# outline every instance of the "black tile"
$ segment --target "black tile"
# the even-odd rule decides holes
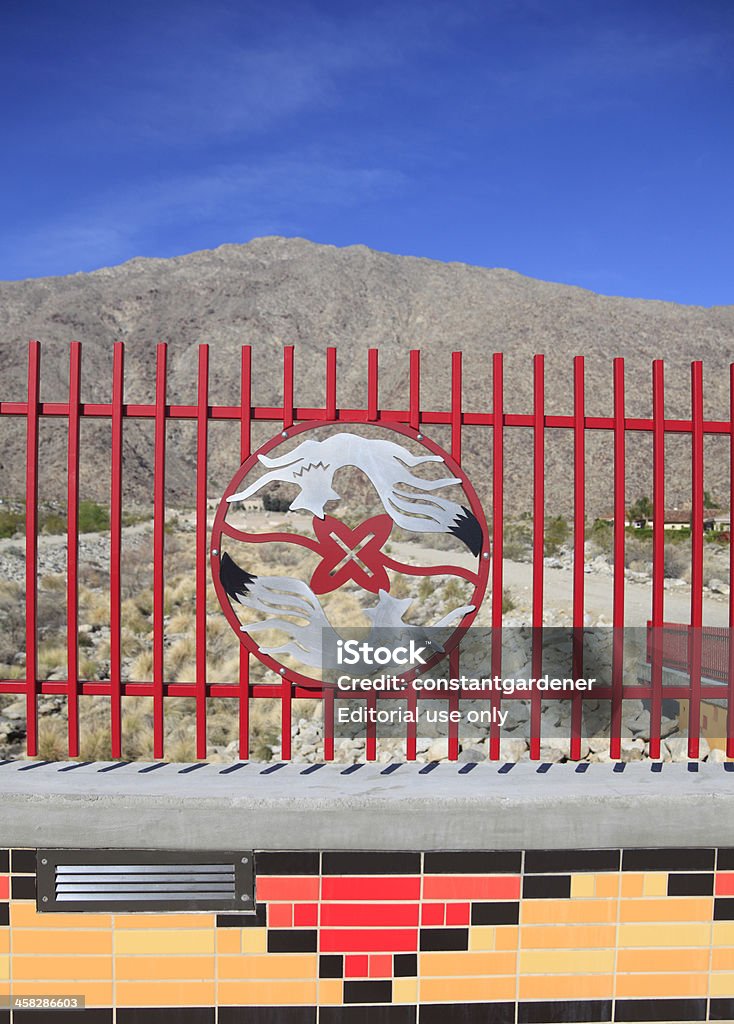
[[[617,872],[620,867],[620,850],[538,850],[525,852],[524,874],[584,872]]]
[[[401,874],[416,875],[421,873],[421,853],[403,852],[350,852],[324,852],[322,856],[322,874],[327,875],[397,875]]]
[[[714,905],[713,920],[734,920],[734,898],[715,898]]]
[[[9,1010],[0,1010],[0,1024],[11,1024],[11,1018]]]
[[[320,854],[316,851],[293,852],[289,851],[255,852],[255,875],[318,875],[320,871]]]
[[[473,1003],[429,1004],[420,1006],[419,1024],[515,1024],[515,1002],[510,1002],[496,1003]]]
[[[635,871],[712,871],[714,867],[714,859],[715,851],[711,849],[693,848],[695,849],[627,849],[622,851],[622,870]]]
[[[283,929],[268,932],[267,941],[268,952],[277,953],[313,952],[317,952],[317,930],[310,930]]]
[[[11,851],[11,865],[10,870],[15,873],[32,874],[36,873],[36,850],[19,850],[15,849]]]
[[[244,1007],[220,1006],[218,1012],[218,1018],[219,1024],[316,1024],[316,1008],[307,1006],[248,1006]]]
[[[550,1001],[522,1002],[518,1004],[518,1024],[592,1024],[592,1022],[602,1022],[606,1024],[612,1021],[612,1000],[570,1000],[568,1001]]]
[[[523,898],[528,899],[551,898],[570,898],[571,879],[569,875],[536,875],[523,877]]]
[[[16,1022],[24,1022],[24,1024],[112,1024],[113,1018],[113,1010],[97,1008],[95,1009],[60,1010],[49,1011],[44,1009],[34,1010],[13,1010],[13,1017]]]
[[[9,903],[0,903],[0,926],[5,926],[9,925]]]
[[[343,978],[343,959],[342,955],[319,955],[319,978]]]
[[[706,1021],[706,999],[655,999],[623,1000],[616,999],[614,1013],[614,1021],[629,1024],[633,1022],[689,1022]]]
[[[143,1007],[141,1008],[118,1008],[116,1018],[117,1024],[214,1024],[215,1018],[215,1008],[197,1007],[151,1008]]]
[[[454,852],[428,852],[424,854],[424,874],[473,874],[520,873],[522,857],[521,853],[516,851],[458,851]]]
[[[668,887],[667,891],[669,896],[699,896],[712,895],[714,887],[714,873],[683,873],[681,874],[670,874],[668,878]]]
[[[519,918],[519,903],[511,901],[500,901],[495,903],[485,902],[471,903],[471,925],[485,925],[518,924]]]
[[[321,1006],[319,1013],[319,1024],[416,1024],[417,1018],[417,1007],[408,1005],[393,1005],[369,1006],[352,1005],[348,1006]],[[220,1011],[220,1024],[226,1024],[222,1020]],[[242,1024],[250,1024],[249,1018]]]
[[[719,848],[717,852],[717,860],[716,862],[718,870],[734,870],[734,848]]]
[[[468,928],[420,928],[420,951],[468,951]]]
[[[0,873],[8,873],[9,869],[9,850],[3,848],[0,852]]]
[[[394,954],[393,972],[395,977],[417,977],[418,971],[417,954]]]
[[[373,981],[344,981],[344,1004],[367,1003],[390,1003],[392,999],[392,982],[388,980],[377,980]]]
[[[256,904],[256,910],[254,914],[217,914],[216,919],[216,927],[234,927],[238,928],[251,927],[266,927],[266,903]]]
[[[723,1021],[730,1022],[734,1020],[734,999],[723,998],[719,999],[712,998],[709,1002],[709,1021]]]
[[[17,899],[36,900],[36,879],[32,876],[11,876],[11,896],[13,900]]]

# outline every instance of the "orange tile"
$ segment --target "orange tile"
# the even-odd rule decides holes
[[[158,928],[166,930],[170,929],[193,928],[215,928],[216,924],[215,915],[211,913],[194,913],[148,914],[116,914],[114,918],[114,929],[128,928],[149,930]]]
[[[71,931],[67,932],[24,929],[13,929],[12,949],[14,954],[102,955],[112,955],[112,931]]]
[[[378,954],[369,956],[369,963],[368,978],[377,979],[392,978],[393,959],[391,955],[387,954]]]
[[[497,951],[514,950],[518,949],[519,933],[519,927],[514,925],[496,926],[495,931],[494,947]]]
[[[734,971],[734,948],[714,948],[712,952],[711,971]]]
[[[216,930],[216,952],[219,954],[240,954],[242,950],[241,932],[240,929],[228,928],[221,928]]]
[[[419,996],[421,1003],[443,1003],[454,1002],[458,1003],[509,1000],[514,1000],[515,996],[516,979],[514,975],[509,977],[454,978],[426,979],[421,977],[419,985]]]
[[[115,934],[115,952],[119,954],[163,956],[206,954],[214,953],[214,929],[196,929],[168,930],[156,929],[151,931],[135,930],[124,930]]]
[[[708,993],[709,976],[707,972],[696,974],[677,973],[673,974],[617,974],[616,998],[646,998],[705,997]]]
[[[419,983],[417,979],[409,978],[396,978],[393,982],[393,1003],[398,1004],[416,1004],[418,1001],[418,987]]]
[[[26,903],[10,902],[10,922],[13,928],[34,928],[46,930],[101,929],[110,929],[112,925],[112,915],[52,913],[38,913],[34,904]]]
[[[713,910],[713,898],[672,897],[673,898],[645,899],[629,899],[620,901],[619,914],[619,922],[629,922],[640,921],[651,922],[674,921],[711,922]]]
[[[616,928],[610,925],[586,926],[522,926],[520,930],[520,949],[568,949],[613,948],[616,943]]]
[[[155,1007],[164,1006],[168,1007],[183,1006],[211,1006],[215,997],[215,982],[137,982],[117,981],[115,985],[116,1005],[121,1006]]]
[[[611,974],[614,970],[615,951],[612,947],[607,949],[544,950],[530,950],[522,951],[519,956],[519,972],[524,975],[539,974],[561,974],[572,973],[576,974],[605,973]]]
[[[211,981],[215,980],[215,957],[182,956],[178,957],[146,957],[138,956],[132,957],[120,956],[115,959],[115,979],[126,981],[184,980],[201,981]]]
[[[687,948],[696,946],[709,948],[711,940],[711,925],[706,923],[673,924],[667,923],[650,923],[632,924],[619,924],[617,941],[618,947],[672,947]]]
[[[280,981],[220,981],[217,986],[217,1000],[219,1005],[266,1006],[315,1005],[317,990],[317,981]]]
[[[86,998],[86,1006],[109,1007],[113,1004],[112,983],[107,981],[103,983],[86,981],[69,983],[64,992],[59,992],[59,982],[27,982],[13,980],[13,996],[57,996],[61,994]]]
[[[719,997],[731,997],[734,992],[734,974],[730,973],[716,973],[710,975],[710,983],[709,994],[712,998]]]
[[[617,969],[618,973],[694,971],[707,971],[709,963],[709,952],[708,948],[690,949],[619,949],[617,956]]]
[[[56,979],[71,982],[78,979],[89,980],[112,980],[112,958],[108,956],[24,956],[14,955],[12,959],[12,975],[14,979],[46,981]]]
[[[318,1005],[341,1005],[343,1002],[343,983],[342,979],[321,979],[318,984]]]
[[[595,894],[597,898],[617,898],[620,886],[620,878],[618,873],[610,873],[608,874],[599,874],[595,876]]]
[[[622,897],[630,897],[634,898],[643,896],[644,879],[644,875],[640,873],[623,872],[621,876],[621,884],[620,893]]]
[[[517,953],[511,952],[506,953],[486,952],[453,953],[448,952],[433,952],[419,954],[419,974],[421,978],[432,977],[469,977],[477,975],[508,975],[515,973]]]
[[[238,957],[223,956],[218,958],[218,978],[225,980],[240,979],[244,980],[297,979],[313,980],[318,976],[317,958],[315,954],[269,954]]]
[[[6,928],[2,928],[0,931],[0,953],[8,953],[10,948],[10,931]]]
[[[559,900],[555,901],[535,900],[524,901],[521,906],[521,918],[523,925],[532,924],[546,924],[550,925],[578,923],[601,924],[615,922],[617,918],[617,901],[608,899],[595,899],[593,900]]]
[[[537,976],[521,976],[519,980],[519,999],[538,999],[550,1000],[561,999],[607,999],[612,997],[614,980],[612,975],[573,975]]]

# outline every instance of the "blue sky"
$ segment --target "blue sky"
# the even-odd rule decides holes
[[[128,0],[115,5],[74,0],[2,0],[0,7],[0,71],[2,143],[0,166],[0,279],[73,273],[144,256],[165,257],[267,234],[296,235],[339,246],[359,243],[384,251],[510,268],[531,276],[583,286],[598,292],[706,305],[734,304],[734,5],[728,0],[514,0],[335,3]]]

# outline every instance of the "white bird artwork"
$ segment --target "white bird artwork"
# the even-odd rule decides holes
[[[271,457],[261,454],[258,459],[268,470],[254,483],[227,498],[229,502],[244,501],[272,482],[296,484],[300,491],[290,504],[290,510],[304,510],[323,520],[325,505],[341,498],[333,486],[334,474],[349,465],[364,472],[375,488],[386,511],[398,526],[412,532],[440,532],[454,534],[478,557],[484,541],[482,527],[470,508],[435,494],[440,488],[461,484],[461,480],[455,476],[427,479],[412,473],[413,468],[429,463],[445,463],[440,455],[414,455],[406,448],[392,441],[364,437],[341,432],[322,440],[306,439],[285,455]]]

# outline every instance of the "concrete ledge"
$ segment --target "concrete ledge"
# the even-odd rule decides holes
[[[0,845],[4,847],[242,849],[423,850],[734,846],[734,775],[723,765],[668,764],[654,772],[650,763],[628,764],[622,772],[610,765],[591,765],[580,773],[573,764],[462,765],[442,763],[431,766],[412,764],[359,766],[243,763],[239,766],[99,763],[87,765],[17,761],[0,765]]]

